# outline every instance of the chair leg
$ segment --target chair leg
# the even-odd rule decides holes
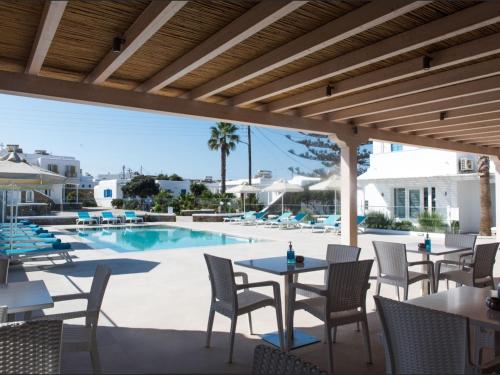
[[[206,347],[209,348],[210,346],[212,330],[214,319],[215,314],[215,310],[211,308],[209,314],[208,324],[207,328]]]
[[[408,298],[408,292],[409,286],[407,285],[405,285],[404,290],[404,296],[403,298],[405,298],[402,300],[406,301]]]
[[[251,314],[249,311],[248,315],[249,323],[250,334],[252,335],[254,334],[253,329],[253,327]]]
[[[372,362],[372,356],[370,339],[367,320],[366,314],[362,322],[363,330],[363,334],[365,343],[365,347],[367,355],[367,361],[370,365]]]
[[[285,339],[283,326],[283,322],[281,304],[277,303],[275,308],[276,312],[278,330],[280,341],[280,348],[283,352],[284,351],[289,349],[285,347]],[[286,326],[287,330],[290,328]]]
[[[329,354],[329,360],[330,372],[333,373],[333,344],[331,334],[327,335],[327,339]],[[330,333],[332,328],[329,322],[325,322],[325,324],[327,325],[327,329]]]
[[[359,332],[360,332],[360,326],[359,322],[360,321],[356,322],[356,327],[357,325],[356,331]]]
[[[325,323],[324,330],[324,334],[323,343],[326,344],[327,342],[327,336],[332,334],[331,331],[329,332],[327,327]]]
[[[334,326],[333,329],[333,335],[332,342],[335,343],[336,343],[337,331],[337,326]]]
[[[399,286],[394,287],[396,288],[397,295],[398,301],[400,301],[400,297]]]
[[[233,316],[231,320],[230,337],[230,343],[229,358],[228,363],[232,363],[233,351],[234,344],[235,332],[237,320],[237,316]]]
[[[99,355],[96,343],[93,343],[93,344],[90,351],[90,355],[92,364],[93,372],[95,374],[100,374],[101,372],[101,368]]]
[[[381,284],[377,279],[376,288],[376,294],[377,296],[380,295],[381,288]]]

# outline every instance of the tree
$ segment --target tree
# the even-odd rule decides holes
[[[201,183],[192,183],[190,187],[190,189],[193,195],[197,198],[201,196],[206,192],[209,191],[206,185]]]
[[[236,125],[226,122],[220,122],[210,128],[211,133],[208,142],[208,146],[210,150],[220,150],[221,158],[221,192],[225,194],[226,188],[226,160],[230,153],[235,149],[237,144],[240,140],[239,135],[237,133],[238,129]]]
[[[297,152],[291,148],[289,152],[294,155],[302,158],[319,162],[324,168],[315,169],[310,175],[322,177],[332,173],[327,170],[338,168],[340,161],[340,149],[337,144],[331,141],[327,135],[322,135],[307,133],[300,133],[303,137],[299,138],[295,138],[289,135],[285,135],[289,140],[306,148],[306,152]],[[358,147],[358,175],[365,171],[369,164],[369,160],[370,150],[365,145]],[[295,173],[299,173],[300,169],[295,167]]]
[[[160,174],[155,178],[158,180],[169,180],[169,176],[166,174]]]
[[[134,197],[138,196],[144,198],[156,195],[159,191],[159,186],[155,182],[154,178],[150,176],[139,175],[135,177],[130,181],[122,187],[122,192],[128,197]]]
[[[175,181],[183,181],[183,178],[175,173],[171,175],[168,178],[168,180]]]
[[[490,173],[489,166],[490,162],[489,157],[484,155],[479,157],[478,162],[478,169],[480,189],[480,228],[479,235],[484,236],[491,236],[491,206],[490,183]]]

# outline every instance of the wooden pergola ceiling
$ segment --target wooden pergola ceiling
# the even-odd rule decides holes
[[[145,1],[30,1],[0,0],[0,92],[132,108],[142,110],[219,119],[326,134],[333,134],[493,155],[500,155],[500,2],[474,1],[420,1],[398,0],[370,1]],[[119,53],[112,51],[113,38],[124,39]]]

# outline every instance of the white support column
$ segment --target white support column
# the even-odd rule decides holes
[[[340,166],[341,192],[341,243],[346,245],[357,246],[358,229],[357,226],[357,147],[363,141],[357,137],[341,138],[333,134],[330,138],[339,146],[341,151]]]
[[[494,164],[495,168],[495,218],[496,236],[496,240],[500,242],[500,160],[498,156],[491,156],[490,159]]]

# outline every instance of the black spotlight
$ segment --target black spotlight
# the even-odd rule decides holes
[[[429,70],[431,67],[431,62],[432,58],[431,57],[426,55],[426,56],[423,57],[422,61],[423,69],[425,70]]]
[[[334,88],[332,85],[328,85],[326,88],[326,96],[331,96],[332,94],[332,92]]]
[[[113,37],[112,50],[114,53],[118,53],[121,52],[122,48],[125,43],[125,39],[120,37],[115,37],[114,39]]]
[[[440,121],[441,121],[445,120],[447,117],[447,113],[446,111],[442,111],[442,113],[441,111],[439,115]]]

